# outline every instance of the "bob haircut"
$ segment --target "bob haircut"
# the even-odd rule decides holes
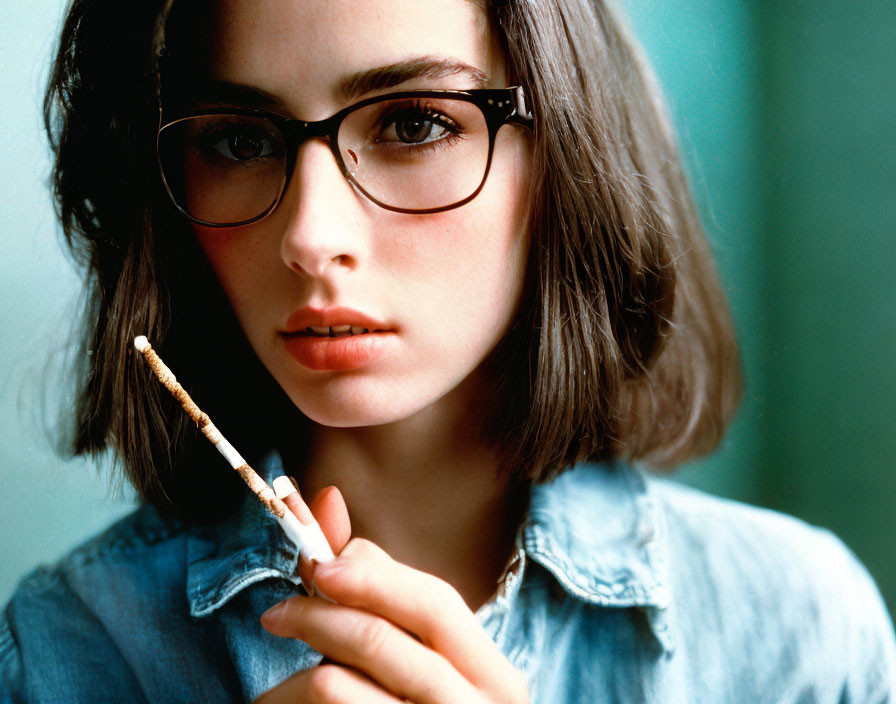
[[[729,310],[688,190],[662,98],[639,48],[604,0],[496,0],[483,4],[503,45],[512,81],[523,85],[534,114],[531,245],[523,298],[512,328],[486,361],[497,389],[480,418],[482,436],[497,448],[503,469],[523,482],[546,480],[579,461],[620,459],[666,468],[716,448],[735,409],[741,392],[739,361]],[[133,336],[146,333],[195,397],[250,462],[256,462],[289,432],[298,441],[308,424],[255,357],[187,225],[169,202],[158,174],[155,145],[161,106],[183,72],[202,5],[168,0],[72,0],[44,102],[46,128],[56,157],[53,186],[66,243],[86,271],[85,334],[72,446],[76,454],[113,449],[141,498],[167,511],[202,520],[197,504],[213,504],[218,515],[231,508],[243,489],[132,351]],[[220,501],[193,503],[190,496],[211,481],[221,487]]]

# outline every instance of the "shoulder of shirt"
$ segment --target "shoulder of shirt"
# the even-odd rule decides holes
[[[832,532],[779,512],[713,496],[664,478],[650,477],[646,480],[666,527],[668,577],[684,631],[689,621],[703,625],[718,619],[718,627],[727,630],[732,642],[748,643],[760,633],[765,653],[785,660],[809,649],[820,676],[840,671],[847,680],[844,691],[854,695],[846,701],[876,701],[871,692],[896,692],[896,642],[892,622],[876,584],[854,553]]]
[[[623,465],[580,465],[538,493],[531,512],[545,532],[565,549],[564,558],[575,563],[578,556],[599,554],[600,560],[579,559],[576,563],[582,576],[615,558],[618,573],[630,572],[634,563],[647,551],[652,559],[644,560],[656,583],[663,584],[669,578],[681,573],[723,581],[751,576],[759,569],[767,571],[765,582],[771,589],[776,578],[808,581],[810,586],[819,586],[819,577],[839,578],[843,566],[848,574],[865,576],[865,570],[850,550],[832,532],[783,513],[708,494],[673,480]]]
[[[718,546],[721,556],[726,556],[738,564],[745,565],[744,560],[774,558],[789,553],[797,559],[813,560],[815,556],[822,556],[824,564],[833,559],[859,564],[854,555],[837,536],[829,530],[812,525],[801,519],[770,509],[751,505],[734,500],[715,496],[666,478],[648,475],[647,483],[667,524],[669,539],[674,542],[684,541],[708,555]]]
[[[126,592],[136,589],[142,574],[152,573],[151,585],[155,591],[181,587],[183,578],[177,573],[180,560],[172,560],[171,556],[185,554],[181,546],[174,544],[186,535],[185,527],[178,522],[164,518],[151,506],[142,506],[75,548],[53,564],[39,566],[21,580],[0,616],[0,701],[26,689],[26,681],[34,681],[34,673],[40,671],[47,675],[46,665],[39,667],[35,661],[43,657],[55,661],[56,672],[78,666],[78,657],[107,659],[109,663],[124,663],[123,657],[102,618],[105,611],[120,609],[123,614],[129,606],[126,595],[115,602],[117,590],[104,589],[104,585],[116,584]],[[129,683],[129,670],[120,668],[108,674],[108,682]],[[70,644],[71,637],[76,637],[77,645]],[[159,614],[148,614],[146,618],[157,618]]]
[[[64,584],[67,575],[100,562],[136,559],[138,555],[144,558],[146,550],[151,550],[166,542],[182,538],[185,533],[185,526],[177,521],[163,517],[152,506],[144,505],[123,517],[99,533],[74,548],[55,563],[39,566],[23,577],[13,595],[13,599],[66,589]]]
[[[775,511],[708,494],[665,478],[648,476],[648,485],[665,523],[671,559],[689,558],[678,562],[683,566],[699,560],[708,566],[725,567],[727,574],[743,578],[763,576],[763,582],[774,590],[783,581],[792,589],[802,587],[826,590],[835,585],[846,587],[848,582],[865,581],[868,573],[851,550],[830,530],[812,525],[798,518]]]
[[[39,626],[42,621],[51,622],[65,610],[69,612],[68,618],[75,618],[75,611],[84,614],[93,610],[93,592],[82,584],[81,575],[92,575],[101,581],[113,573],[111,568],[124,566],[128,575],[151,568],[152,556],[163,545],[183,538],[186,533],[185,527],[180,522],[167,519],[150,506],[144,505],[118,520],[101,532],[74,548],[56,562],[39,566],[23,577],[12,594],[0,619],[0,662],[14,648],[17,615],[27,612],[30,625]],[[76,602],[78,609],[71,609]]]

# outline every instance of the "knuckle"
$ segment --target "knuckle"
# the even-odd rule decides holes
[[[339,666],[330,664],[323,664],[312,669],[309,674],[307,682],[308,692],[312,702],[339,702],[340,691],[344,690],[344,674]]]
[[[357,641],[359,658],[364,662],[370,662],[378,660],[383,656],[393,635],[393,627],[384,620],[377,617],[368,618],[360,627]]]
[[[370,541],[363,538],[352,538],[346,545],[341,554],[346,555],[354,559],[366,560],[377,559],[384,553],[377,545]]]
[[[454,586],[447,582],[442,580],[437,580],[431,592],[437,604],[441,604],[445,608],[453,611],[459,609],[466,609],[466,603],[463,598]]]
[[[358,600],[364,601],[369,594],[380,584],[385,573],[384,560],[387,556],[380,548],[373,543],[363,539],[355,538],[350,541],[339,557],[347,556],[348,560],[344,565],[342,573],[343,584],[353,596],[348,597],[353,603]]]
[[[438,655],[427,664],[419,668],[408,682],[407,690],[414,701],[438,701],[442,683],[448,681],[448,670],[447,663]]]
[[[443,618],[451,618],[462,611],[468,610],[465,602],[459,592],[450,584],[440,579],[434,579],[431,585],[426,591],[428,603],[427,610],[434,615],[441,614]]]

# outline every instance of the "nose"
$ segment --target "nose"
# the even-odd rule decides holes
[[[283,230],[280,253],[285,264],[292,270],[302,275],[317,278],[355,269],[364,258],[368,249],[364,224],[364,209],[358,194],[342,174],[326,140],[314,138],[300,145],[290,182],[274,215],[279,216]]]

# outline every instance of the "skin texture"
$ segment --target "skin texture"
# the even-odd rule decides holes
[[[262,623],[272,634],[303,639],[328,659],[317,667],[297,673],[256,700],[260,704],[287,702],[468,702],[472,704],[491,702],[528,703],[526,678],[510,665],[484,631],[457,591],[440,579],[396,562],[374,543],[358,538],[351,539],[348,513],[338,489],[330,487],[317,494],[310,507],[338,557],[333,562],[313,565],[302,562],[303,580],[334,603],[298,595],[275,605],[262,616]],[[298,491],[283,499],[297,515],[308,511]]]
[[[317,139],[302,145],[290,185],[277,209],[264,220],[239,228],[194,230],[254,351],[294,403],[313,423],[310,446],[294,447],[284,438],[283,456],[305,495],[318,495],[311,507],[338,556],[336,563],[316,568],[315,585],[337,603],[296,596],[262,622],[275,635],[301,638],[326,655],[327,664],[299,673],[264,695],[260,701],[526,702],[525,682],[481,629],[472,611],[490,597],[511,549],[523,506],[496,469],[495,452],[478,441],[472,414],[491,387],[480,366],[510,326],[521,298],[528,246],[529,134],[507,125],[498,134],[491,172],[480,195],[462,208],[427,216],[387,212],[362,196],[342,176],[326,143]],[[267,109],[307,120],[323,119],[349,104],[336,88],[349,75],[417,57],[438,57],[462,61],[488,76],[489,87],[507,86],[503,58],[480,7],[464,0],[433,0],[424,4],[397,0],[225,0],[212,19],[215,42],[208,62],[214,79],[247,86],[274,99]],[[391,331],[374,360],[359,369],[334,371],[311,370],[299,364],[286,350],[283,333],[291,313],[306,308],[348,307],[385,322]],[[419,78],[353,98],[398,90],[477,88],[470,76]]]
[[[506,127],[499,134],[495,161],[483,192],[467,206],[443,213],[413,216],[385,211],[356,192],[341,174],[325,142],[318,140],[304,144],[290,186],[276,212],[257,224],[226,230],[196,228],[197,236],[227,294],[254,351],[297,406],[314,421],[332,427],[380,425],[404,419],[436,403],[467,380],[475,388],[472,373],[505,333],[520,296],[526,259],[527,167],[524,132]],[[502,58],[493,48],[483,14],[473,4],[456,0],[431,3],[377,2],[300,3],[294,0],[224,1],[218,17],[217,48],[213,63],[215,78],[256,88],[276,97],[280,111],[304,119],[323,119],[346,105],[333,92],[343,76],[417,56],[457,58],[490,74],[494,87],[506,85]],[[281,334],[291,313],[307,305],[316,308],[349,307],[397,329],[373,364],[349,373],[312,371],[296,363],[286,351]],[[467,76],[413,80],[389,90],[475,87]]]

